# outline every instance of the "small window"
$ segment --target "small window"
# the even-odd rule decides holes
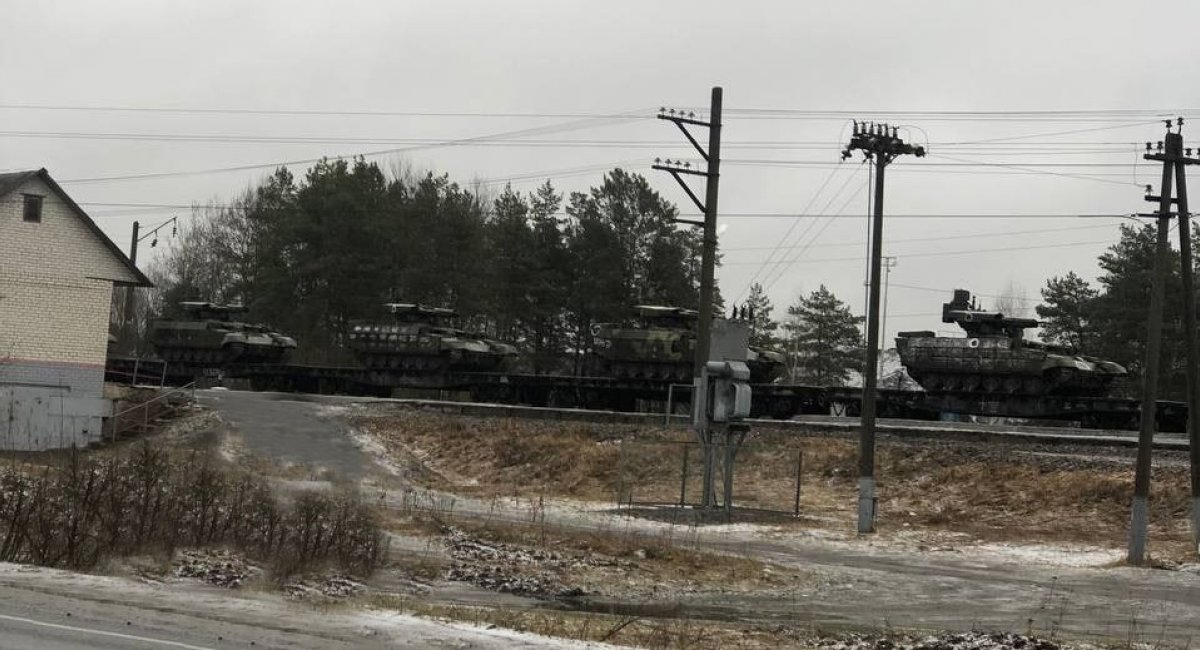
[[[42,211],[43,195],[23,194],[24,204],[23,219],[27,222],[40,222],[42,217]]]

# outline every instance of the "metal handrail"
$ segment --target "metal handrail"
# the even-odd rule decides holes
[[[111,434],[112,442],[116,442],[118,434],[122,432],[119,426],[120,418],[139,409],[143,410],[142,426],[145,426],[148,422],[149,407],[153,404],[165,400],[174,395],[190,391],[189,400],[195,401],[195,381],[173,389],[144,402],[138,404],[118,412],[109,417],[112,424],[112,432]]]

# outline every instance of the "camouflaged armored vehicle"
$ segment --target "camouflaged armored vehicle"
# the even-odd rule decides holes
[[[652,305],[637,305],[633,307],[634,315],[630,323],[604,323],[593,326],[594,345],[596,361],[595,374],[620,378],[667,379],[684,382],[691,377],[695,355],[697,311],[682,308]]]
[[[451,371],[504,371],[516,358],[517,350],[514,346],[480,336],[452,326],[457,314],[453,310],[408,303],[390,303],[385,306],[395,319],[388,323],[365,322],[353,324],[349,338],[350,346],[364,367],[378,369],[392,369],[420,373]]]
[[[635,305],[633,320],[627,324],[597,324],[593,329],[597,362],[596,373],[605,376],[667,380],[689,382],[693,374],[699,316],[697,310],[655,305]],[[748,352],[747,365],[751,372],[751,383],[767,383],[773,381],[784,368],[784,357],[776,352],[751,348]]]
[[[164,318],[153,321],[151,328],[151,342],[158,356],[166,362],[193,365],[221,365],[231,363],[284,363],[296,347],[296,341],[292,338],[270,330],[267,326],[234,321],[232,317],[247,310],[241,305],[219,305],[207,302],[183,302],[178,305],[184,314],[183,318]]]
[[[1125,368],[1113,362],[1074,354],[1070,349],[1023,339],[1024,330],[1039,326],[1035,319],[1008,317],[1001,313],[980,310],[966,290],[955,290],[953,300],[943,305],[942,322],[959,324],[966,334],[966,338],[940,337],[929,331],[900,332],[896,340],[897,351],[909,375],[927,391],[936,391],[1039,395],[1104,396],[1114,380],[1127,374]]]

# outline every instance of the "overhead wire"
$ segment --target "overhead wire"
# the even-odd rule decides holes
[[[1089,245],[1112,244],[1112,240],[1092,240],[1054,244],[972,249],[959,249],[950,251],[918,252],[904,253],[905,258],[916,257],[933,257],[966,255],[982,253],[1023,251],[1038,249],[1050,249],[1076,247]],[[868,258],[862,256],[854,257],[818,258],[804,260],[794,259],[791,263],[821,263],[855,261],[863,261]],[[727,262],[722,264],[727,266],[756,264],[758,262]]]
[[[833,168],[825,179],[809,199],[800,213],[792,216],[792,222],[783,236],[777,240],[775,247],[762,262],[760,266],[732,302],[737,303],[753,285],[761,273],[771,261],[780,248],[789,238],[799,223],[799,218],[805,214],[812,206],[831,181],[841,167]],[[852,178],[853,174],[846,179]]]
[[[788,261],[781,267],[776,267],[779,269],[764,287],[768,290],[774,286],[804,255],[807,251],[828,228],[834,221],[832,217],[826,219],[822,225],[809,240],[806,246],[799,251],[795,257]],[[847,199],[835,214],[839,215],[843,214],[853,200],[857,198],[862,191],[869,183],[863,182]],[[830,202],[836,199],[836,195]]]
[[[1095,224],[1097,225],[1077,226],[1058,228],[1052,228],[986,233],[973,233],[965,234],[893,239],[887,240],[889,245],[894,244],[935,241],[966,240],[985,238],[1021,236],[1032,234],[1041,234],[1059,232],[1073,232],[1083,230],[1107,229],[1112,228],[1115,224]],[[722,247],[722,253],[764,250],[772,247]],[[839,242],[822,245],[826,248],[861,246],[867,242],[861,241]],[[789,249],[799,248],[799,246],[783,247]]]
[[[516,118],[579,119],[606,118],[632,120],[654,119],[653,109],[643,109],[647,112],[643,115],[634,112],[612,113],[578,112],[498,112],[476,111],[395,111],[371,110],[276,109],[136,106],[32,104],[2,103],[0,109],[8,110],[34,110],[90,112],[114,112],[192,114],[286,115],[307,116],[342,116],[421,117],[482,118]]]
[[[267,163],[261,163],[197,170],[166,172],[159,172],[88,178],[68,179],[59,182],[65,184],[80,184],[155,179],[274,168],[291,165],[310,164],[330,159],[363,158],[462,145],[485,139],[516,138],[528,135],[563,132],[598,126],[597,120],[604,118],[587,118],[553,125],[521,129],[455,139],[450,139],[435,143],[372,151]]]

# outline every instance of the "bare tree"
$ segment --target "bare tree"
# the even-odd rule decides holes
[[[1031,302],[1024,287],[1010,280],[994,301],[994,309],[999,312],[1011,317],[1028,317],[1031,312],[1030,306]]]

